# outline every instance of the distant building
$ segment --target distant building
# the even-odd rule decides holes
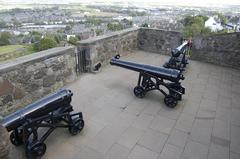
[[[133,17],[129,16],[123,16],[119,15],[121,16],[113,17],[113,20],[116,20],[121,21],[125,19],[131,21],[132,21]]]
[[[76,37],[76,35],[67,35],[67,40],[68,42],[71,37]]]
[[[13,34],[17,36],[21,34],[21,32],[19,31],[13,31]]]
[[[210,28],[212,32],[216,32],[223,29],[223,28],[220,22],[217,22],[217,20],[215,20],[215,17],[211,17],[206,21],[205,22],[205,27],[209,27]]]

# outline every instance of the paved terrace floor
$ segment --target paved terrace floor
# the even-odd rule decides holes
[[[188,67],[185,75],[186,79],[182,83],[186,88],[186,94],[175,109],[167,108],[163,102],[164,96],[158,92],[149,92],[144,99],[139,99],[134,96],[133,91],[137,81],[138,73],[110,65],[103,68],[102,72],[95,74],[86,74],[74,83],[68,86],[74,93],[72,105],[73,104],[75,111],[82,111],[85,119],[85,127],[83,131],[76,136],[71,136],[66,129],[58,129],[47,139],[47,151],[43,158],[48,159],[157,159],[240,159],[240,71],[195,61],[192,61]],[[166,56],[138,51],[123,58],[124,59],[147,64],[161,65],[170,57]]]

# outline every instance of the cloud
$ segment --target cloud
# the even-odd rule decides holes
[[[160,5],[164,4],[181,5],[181,4],[184,5],[188,4],[189,5],[204,5],[208,4],[229,5],[240,5],[240,0],[146,0],[148,1],[144,0],[94,0],[89,2],[93,3],[94,1],[97,2],[123,2],[127,3],[138,4],[138,5],[142,3],[143,4]],[[90,1],[86,0],[66,0],[62,1],[56,0],[40,0],[42,1],[36,0],[2,0],[2,2],[7,3],[40,3],[45,4],[43,3],[52,4],[60,4],[65,3],[63,4],[70,3],[79,3],[83,2],[85,3]]]

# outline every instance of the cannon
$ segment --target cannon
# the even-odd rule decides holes
[[[185,88],[181,86],[180,80],[184,80],[184,76],[182,75],[181,71],[173,69],[171,69],[149,65],[142,64],[126,61],[120,59],[120,55],[117,55],[111,59],[110,64],[113,65],[121,67],[134,71],[139,72],[139,76],[138,80],[137,85],[134,89],[134,93],[136,97],[141,98],[145,96],[147,92],[154,90],[158,90],[165,96],[164,101],[165,104],[169,107],[174,108],[177,104],[178,100],[182,100],[182,95],[185,94]],[[167,91],[163,89],[166,87]]]
[[[25,107],[20,109],[4,118],[2,124],[7,130],[10,134],[10,140],[13,145],[18,146],[23,144],[24,145],[27,158],[35,158],[40,157],[44,155],[46,150],[46,145],[44,142],[51,133],[57,128],[68,128],[69,132],[73,135],[78,134],[84,128],[84,123],[83,116],[81,112],[77,113],[71,113],[73,110],[71,103],[73,93],[70,90],[62,89],[48,95],[37,101]]]
[[[168,68],[176,69],[182,71],[184,71],[185,68],[188,63],[188,57],[186,55],[187,51],[190,49],[191,45],[191,43],[187,41],[184,41],[181,45],[171,51],[171,56],[169,60],[163,65],[163,67]]]

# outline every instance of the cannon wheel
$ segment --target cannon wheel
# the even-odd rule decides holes
[[[174,98],[178,100],[182,100],[182,95],[173,91],[170,91],[170,95],[174,97]]]
[[[16,130],[15,130],[11,132],[10,136],[10,140],[12,144],[16,146],[20,146],[23,142],[20,136],[19,135],[18,131]]]
[[[146,92],[143,87],[139,86],[137,86],[134,88],[134,92],[135,96],[139,98],[143,98],[146,94]]]
[[[166,97],[165,95],[164,102],[168,107],[173,108],[177,105],[177,99],[174,97],[170,95],[167,95]]]
[[[75,118],[75,120],[74,118],[72,122],[73,124],[73,125],[69,127],[69,131],[72,135],[76,135],[81,132],[84,127],[84,120],[83,120],[79,118]]]
[[[26,155],[28,159],[32,159],[43,156],[45,154],[46,150],[46,144],[45,144],[41,142],[36,142],[36,143],[29,145],[28,143],[27,146],[26,151]]]

